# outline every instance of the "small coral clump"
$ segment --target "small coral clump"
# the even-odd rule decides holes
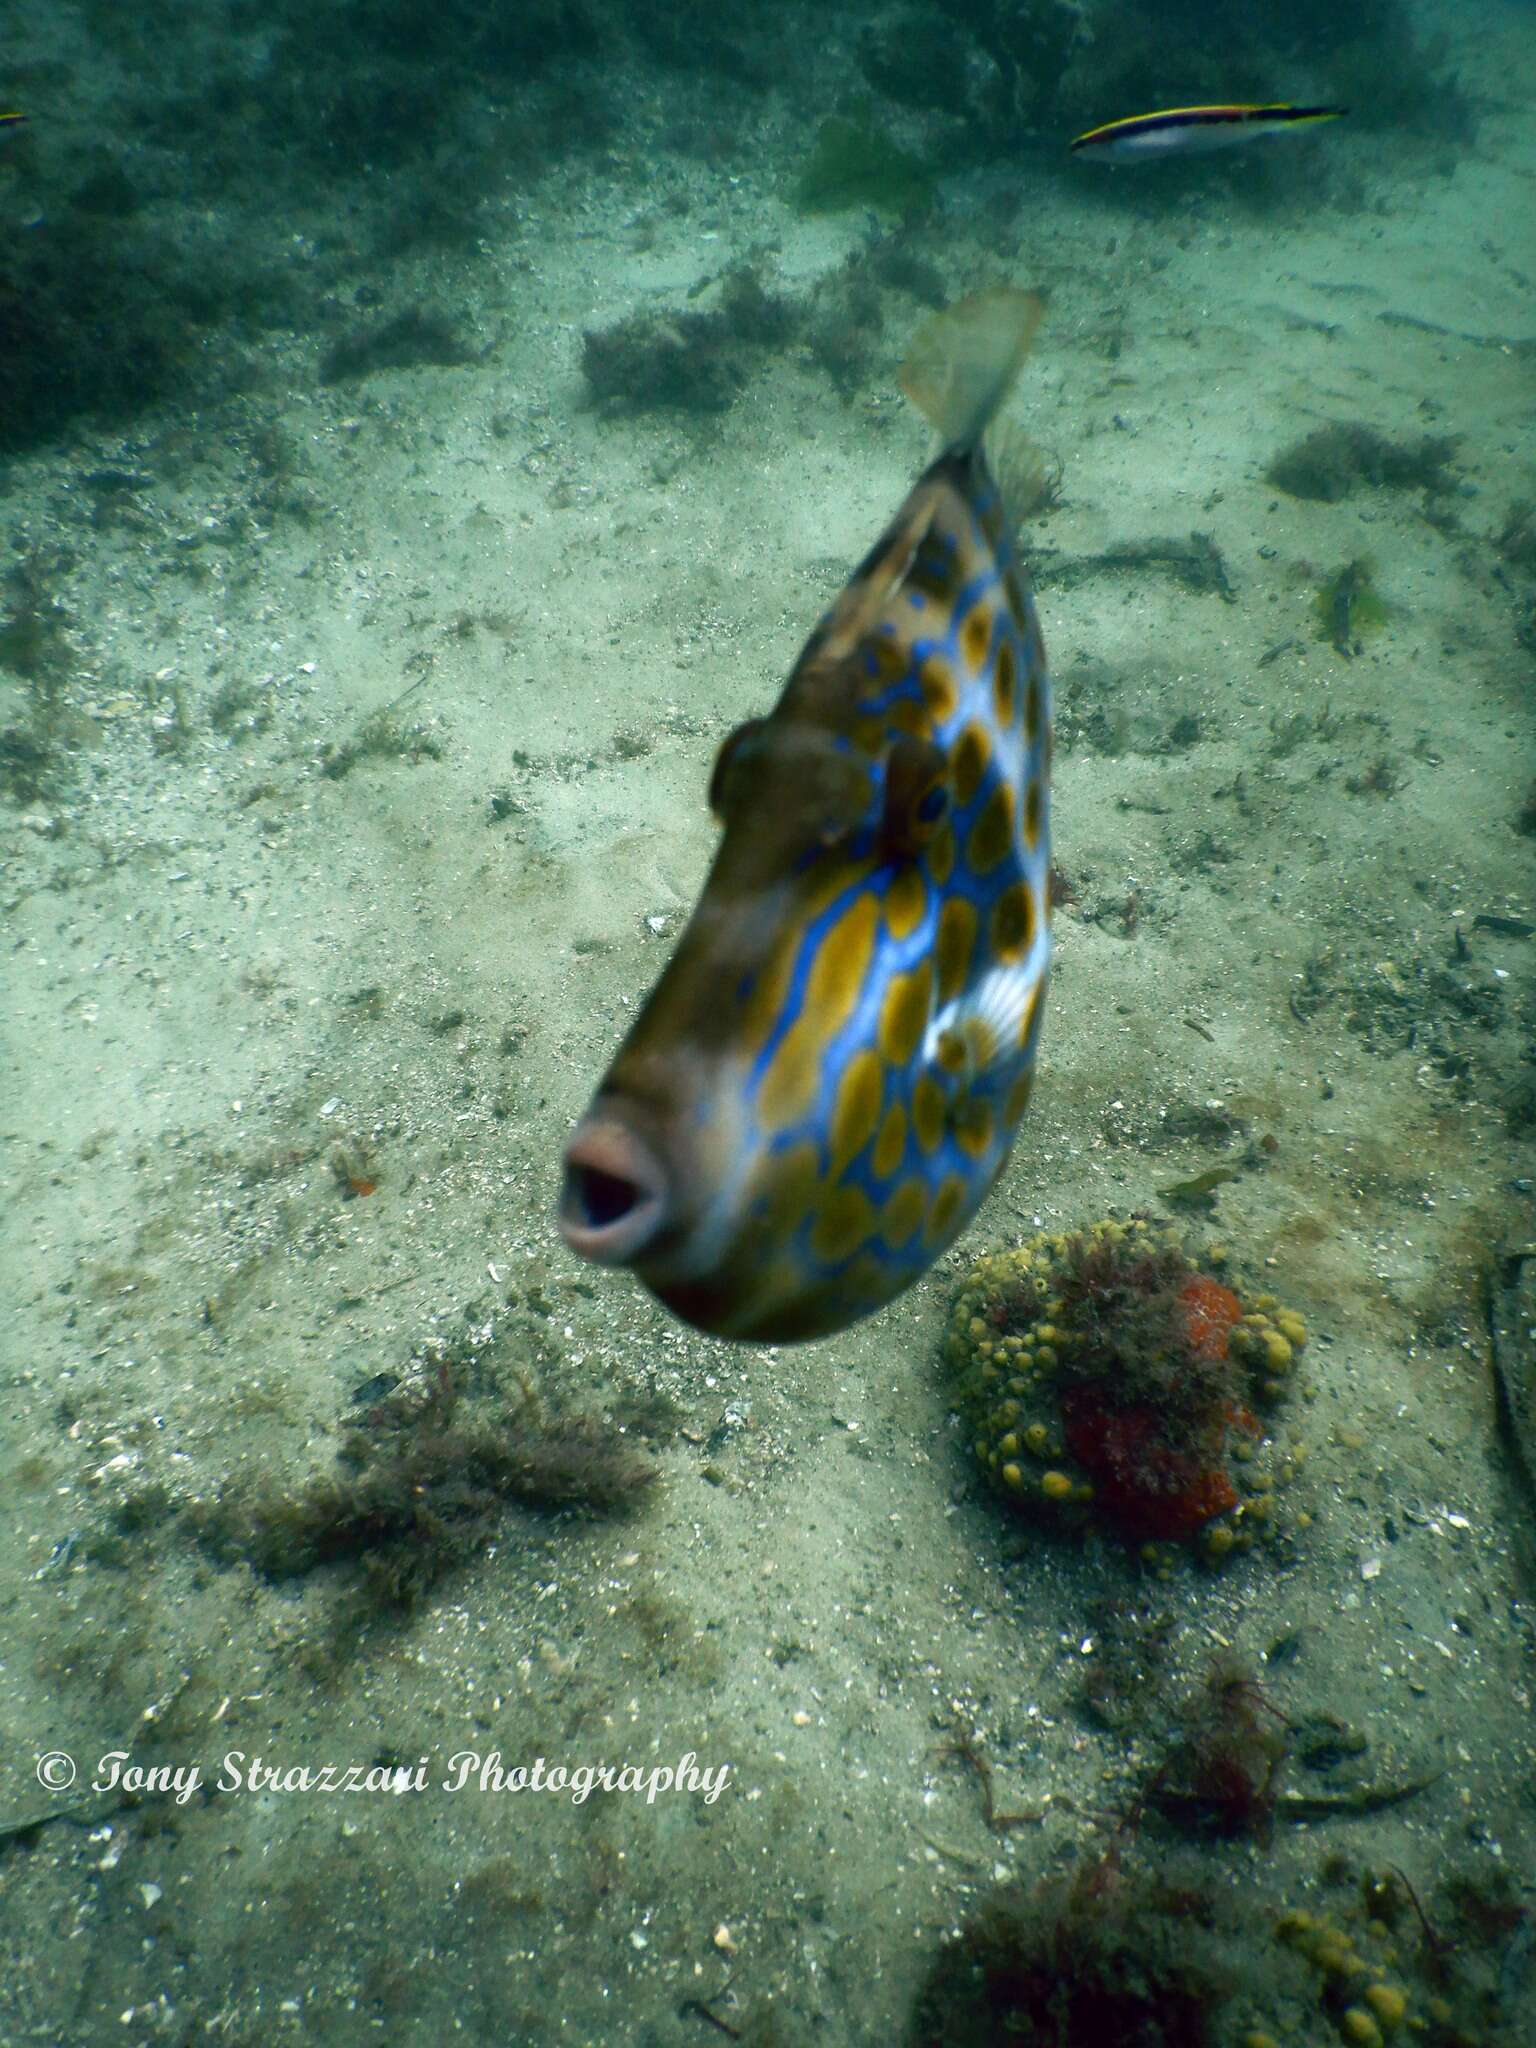
[[[1433,1893],[1423,1900],[1404,1872],[1392,1864],[1354,1871],[1346,1858],[1334,1858],[1327,1881],[1356,1884],[1353,1901],[1346,1896],[1327,1912],[1293,1908],[1274,1923],[1275,1943],[1309,1967],[1321,2010],[1347,2048],[1385,2048],[1395,2040],[1413,2041],[1421,2048],[1508,2048],[1530,2037],[1524,1979],[1536,1921],[1513,1873],[1493,1862],[1443,1871]]]
[[[1357,1950],[1354,1939],[1344,1929],[1303,1909],[1286,1912],[1276,1924],[1275,1939],[1299,1953],[1319,1973],[1323,1988],[1322,2002],[1343,2041],[1355,2048],[1380,2048],[1388,2034],[1397,2032],[1409,2018],[1409,2002],[1402,1989]],[[1415,2013],[1410,2023],[1415,2033],[1424,2033],[1424,2020]]]
[[[1282,1399],[1307,1336],[1302,1318],[1263,1294],[1250,1305],[1189,1255],[1178,1232],[1136,1218],[1100,1221],[1085,1231],[1042,1235],[979,1263],[959,1286],[950,1322],[945,1356],[985,1474],[1010,1500],[1077,1521],[1098,1514],[1133,1539],[1152,1544],[1196,1538],[1212,1560],[1246,1549],[1272,1527],[1273,1490],[1293,1476],[1302,1454],[1296,1446],[1271,1469],[1259,1410]],[[1205,1264],[1223,1267],[1226,1254],[1212,1250]]]

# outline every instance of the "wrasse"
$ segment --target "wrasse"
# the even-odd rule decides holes
[[[1168,155],[1209,153],[1253,140],[1309,128],[1344,116],[1349,110],[1341,106],[1299,106],[1286,103],[1227,104],[1165,110],[1117,120],[1092,129],[1072,140],[1071,151],[1109,162]]]
[[[968,1222],[1001,1172],[1030,1093],[1048,966],[1050,699],[1044,646],[982,435],[1014,383],[1043,311],[1038,295],[1005,288],[974,294],[924,326],[900,375],[903,390],[938,430],[944,447],[810,637],[774,709],[730,735],[715,762],[709,797],[724,834],[691,921],[567,1147],[559,1224],[570,1248],[599,1264],[628,1267],[678,1316],[715,1336],[785,1342],[828,1335],[883,1306],[920,1276]]]
[[[21,112],[0,112],[0,138],[19,133],[26,127],[29,121],[29,116]]]

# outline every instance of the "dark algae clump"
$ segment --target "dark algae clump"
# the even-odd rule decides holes
[[[422,367],[459,367],[477,360],[479,354],[466,343],[455,323],[444,314],[416,305],[391,318],[354,329],[327,349],[320,364],[321,383],[330,384],[358,381],[381,371]]]
[[[582,338],[582,371],[597,409],[611,415],[660,412],[709,416],[725,412],[777,357],[797,345],[847,402],[873,377],[886,326],[885,294],[896,292],[930,305],[942,296],[942,278],[899,229],[856,251],[799,295],[774,286],[765,264],[749,261],[733,267],[718,280],[713,303],[631,313],[610,324],[586,328]]]
[[[1199,1896],[1125,1871],[1117,1847],[1032,1891],[1010,1886],[991,1895],[942,1952],[916,2002],[905,2048],[1193,2048],[1214,2048],[1223,2038],[1217,2016],[1230,1995],[1221,1949],[1204,1924],[1207,1904]]]
[[[1311,501],[1338,502],[1364,486],[1446,492],[1454,487],[1455,477],[1449,466],[1459,441],[1457,436],[1424,436],[1415,441],[1395,441],[1370,426],[1356,422],[1333,422],[1321,427],[1283,449],[1271,462],[1266,479],[1291,496]]]
[[[200,1516],[203,1540],[217,1556],[242,1558],[270,1578],[301,1577],[327,1564],[359,1565],[371,1600],[380,1607],[410,1607],[445,1573],[485,1546],[513,1507],[611,1514],[634,1508],[646,1497],[657,1475],[653,1463],[592,1418],[547,1418],[531,1395],[515,1411],[469,1412],[449,1372],[444,1368],[390,1391],[341,1441],[335,1465],[292,1490],[272,1489],[222,1498]]]
[[[20,802],[32,802],[58,779],[71,741],[83,733],[82,723],[69,714],[64,688],[78,656],[71,629],[72,619],[58,588],[72,565],[67,555],[34,550],[17,558],[0,577],[0,681],[14,676],[24,688],[24,715],[0,725],[0,791]]]
[[[730,408],[767,350],[783,346],[799,328],[800,310],[787,298],[769,289],[752,266],[742,265],[724,277],[717,306],[658,313],[636,312],[606,326],[587,328],[583,334],[582,369],[597,406],[609,412],[676,411],[710,415]]]

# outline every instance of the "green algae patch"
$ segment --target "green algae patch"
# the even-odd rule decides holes
[[[1313,610],[1318,624],[1318,637],[1329,642],[1341,654],[1347,657],[1357,652],[1365,638],[1380,630],[1389,620],[1389,607],[1375,586],[1370,563],[1356,559],[1344,565],[1317,590]]]
[[[863,102],[848,116],[830,116],[821,123],[812,152],[796,179],[790,200],[801,215],[823,215],[865,207],[902,216],[924,210],[933,200],[937,173],[931,163],[898,145],[876,122],[869,102]]]

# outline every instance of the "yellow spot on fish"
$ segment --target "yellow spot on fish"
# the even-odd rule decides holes
[[[743,1002],[740,1015],[740,1027],[744,1050],[755,1056],[767,1039],[775,1021],[782,1011],[788,986],[793,958],[793,948],[786,946],[780,948],[772,963],[762,969],[750,993]]]
[[[977,914],[972,904],[962,897],[952,897],[945,902],[940,918],[936,942],[936,956],[938,972],[938,999],[941,1004],[951,1001],[964,985],[974,949],[977,929]]]
[[[754,1057],[766,1042],[783,1012],[797,955],[798,935],[814,920],[820,917],[834,900],[867,877],[875,865],[872,861],[841,869],[831,863],[819,885],[811,891],[794,923],[786,926],[786,941],[775,948],[770,962],[761,972],[753,989],[742,1005],[739,1022],[744,1050]]]
[[[969,803],[977,788],[990,758],[991,741],[985,728],[973,722],[966,727],[957,744],[954,756],[954,791],[956,804],[962,807]]]
[[[912,1104],[913,1127],[922,1150],[932,1152],[942,1139],[946,1116],[946,1100],[943,1090],[930,1074],[919,1076],[913,1091]]]
[[[906,653],[892,635],[883,635],[865,642],[862,652],[867,670],[866,690],[872,694],[880,693],[905,672],[907,665]]]
[[[907,1243],[923,1220],[926,1208],[926,1192],[921,1180],[913,1176],[900,1184],[884,1204],[880,1221],[880,1233],[887,1245],[895,1248]]]
[[[967,1191],[967,1184],[958,1174],[949,1174],[941,1183],[929,1214],[924,1234],[925,1242],[931,1245],[942,1243],[951,1233],[954,1227]]]
[[[992,1142],[994,1130],[993,1113],[987,1102],[974,1096],[963,1097],[956,1106],[952,1123],[957,1143],[969,1157],[978,1158],[984,1154]]]
[[[966,851],[967,862],[975,874],[984,875],[1005,858],[1011,848],[1013,839],[1013,797],[1011,787],[1000,781],[984,806],[968,837]]]
[[[810,1236],[810,1247],[815,1257],[827,1263],[837,1263],[848,1257],[873,1232],[875,1217],[869,1199],[858,1186],[844,1185],[833,1189],[824,1203]]]
[[[957,1074],[965,1069],[967,1062],[967,1052],[965,1042],[959,1033],[947,1028],[938,1035],[935,1051],[939,1063],[948,1073]]]
[[[831,1174],[835,1179],[865,1146],[874,1132],[879,1118],[883,1080],[883,1068],[879,1057],[872,1048],[864,1048],[849,1061],[838,1086],[831,1127]]]
[[[942,723],[952,716],[957,704],[957,688],[951,668],[944,658],[936,654],[930,654],[924,659],[919,674],[919,681],[927,707],[935,720]]]
[[[782,1129],[805,1118],[813,1102],[818,1077],[822,1040],[810,1021],[802,1018],[785,1036],[774,1055],[759,1094],[759,1114],[769,1131]]]
[[[747,1320],[762,1314],[772,1305],[793,1302],[803,1287],[803,1269],[797,1261],[789,1257],[777,1257],[762,1269],[754,1271],[750,1280],[743,1283],[738,1302],[734,1305],[732,1320],[745,1316]]]
[[[810,1140],[802,1140],[766,1160],[762,1178],[766,1186],[766,1213],[763,1218],[764,1237],[777,1242],[792,1234],[805,1217],[821,1185],[820,1165],[817,1146]]]
[[[905,1067],[923,1038],[929,1019],[932,990],[932,965],[925,958],[912,971],[894,976],[882,1006],[879,1030],[880,1051],[884,1058],[896,1067]]]
[[[842,1277],[840,1292],[860,1309],[878,1305],[888,1299],[897,1286],[878,1258],[867,1250],[860,1253]]]
[[[994,705],[999,724],[1005,728],[1013,723],[1016,709],[1015,697],[1017,670],[1016,659],[1011,641],[1005,637],[998,647],[994,672]]]
[[[1039,734],[1042,717],[1042,700],[1038,676],[1031,672],[1026,688],[1025,699],[1024,730],[1027,742],[1033,746]]]
[[[992,620],[989,612],[977,606],[968,616],[960,631],[960,645],[963,658],[973,671],[979,671],[985,662],[990,643]]]
[[[927,889],[922,870],[914,865],[901,868],[893,878],[886,892],[884,903],[886,925],[891,936],[898,940],[907,938],[919,925],[926,909]]]
[[[932,718],[925,704],[914,699],[903,697],[891,706],[887,714],[889,723],[902,732],[925,738],[932,732]]]
[[[1004,1113],[1005,1121],[1010,1125],[1017,1123],[1023,1116],[1028,1106],[1032,1090],[1034,1077],[1033,1068],[1026,1068],[1012,1085],[1005,1100]]]
[[[1027,848],[1032,852],[1038,847],[1042,814],[1042,800],[1041,787],[1038,779],[1032,779],[1026,793],[1023,831]]]
[[[907,1123],[906,1113],[899,1103],[893,1103],[888,1109],[882,1122],[872,1159],[872,1168],[875,1176],[883,1180],[889,1178],[899,1167],[906,1145]]]
[[[778,1046],[762,1080],[757,1103],[759,1117],[769,1131],[781,1130],[808,1115],[816,1095],[822,1057],[829,1042],[844,1024],[863,985],[873,949],[878,911],[875,897],[866,890],[855,896],[837,923],[821,937],[806,986],[803,1009]]]
[[[1034,902],[1028,884],[1022,881],[1009,885],[997,899],[991,914],[991,948],[1000,961],[1008,963],[1022,957],[1032,943],[1034,927]]]

